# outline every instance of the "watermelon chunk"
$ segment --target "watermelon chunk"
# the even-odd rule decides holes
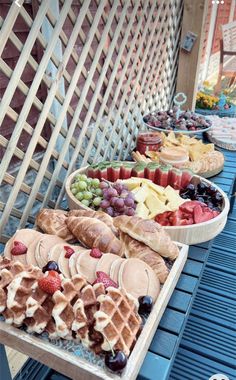
[[[97,165],[98,164],[93,164],[89,166],[87,170],[87,176],[91,178],[95,178],[95,169]]]
[[[120,173],[121,165],[123,165],[119,162],[112,162],[110,166],[107,169],[107,179],[112,182],[116,182],[119,178],[120,180]]]
[[[181,187],[181,189],[185,189],[187,187],[191,180],[193,176],[193,172],[189,169],[185,168],[187,169],[182,169]]]
[[[145,178],[152,180],[154,183],[155,179],[155,175],[156,171],[159,167],[160,165],[157,163],[148,163],[147,167],[146,167],[144,172]]]
[[[131,177],[145,178],[145,176],[144,176],[146,164],[140,163],[137,164],[133,167],[131,175],[133,176]]]
[[[132,163],[123,163],[120,169],[120,179],[127,179],[131,178],[132,168],[133,170],[134,164]]]
[[[169,172],[168,181],[168,183],[169,185],[176,190],[179,190],[181,188],[181,184],[182,172],[181,170],[174,167],[173,166]]]
[[[169,172],[171,167],[170,165],[167,165],[163,166],[159,166],[156,170],[155,174],[155,178],[154,183],[155,183],[161,186],[166,187],[168,184],[168,180]]]

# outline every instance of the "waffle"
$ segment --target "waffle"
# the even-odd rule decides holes
[[[23,270],[14,277],[7,287],[7,298],[6,302],[7,310],[7,315],[3,313],[7,323],[11,323],[20,326],[23,322],[26,316],[26,303],[33,290],[37,287],[38,283],[38,279],[43,275],[39,268],[32,267],[27,270]]]
[[[74,318],[73,303],[75,303],[79,293],[82,287],[86,286],[86,281],[80,276],[75,276],[72,280],[64,279],[62,283],[62,291],[59,290],[54,293],[52,297],[54,304],[52,311],[52,316],[55,322],[56,332],[59,337],[66,338],[71,338],[71,329]]]
[[[91,331],[94,323],[94,314],[98,309],[98,305],[97,299],[100,295],[105,294],[105,289],[103,284],[96,284],[93,286],[89,284],[82,289],[79,298],[76,302],[73,307],[75,317],[74,321],[72,325],[72,330],[76,332],[76,337],[87,347],[94,347],[103,340],[99,333]]]
[[[139,332],[141,324],[141,319],[138,313],[138,301],[120,289],[108,288],[107,290],[107,294],[101,295],[96,299],[100,304],[100,308],[94,315],[95,321],[94,330],[100,332],[104,339],[101,348],[105,351],[110,351],[111,348],[124,351],[123,352],[128,356],[136,340],[137,333]]]

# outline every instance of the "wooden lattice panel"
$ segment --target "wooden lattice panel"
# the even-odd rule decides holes
[[[143,115],[152,109],[164,109],[170,106],[175,89],[183,5],[182,0],[122,0],[90,0],[82,1],[36,0],[28,1],[18,0],[0,2],[0,93],[1,97],[0,110],[0,159],[0,180],[1,190],[0,199],[1,233],[0,241],[4,243],[16,228],[33,225],[36,212],[40,207],[65,207],[63,181],[72,171],[82,165],[104,159],[125,159],[134,146],[137,133],[142,125],[141,120]]]

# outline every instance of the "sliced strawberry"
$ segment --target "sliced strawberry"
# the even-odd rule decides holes
[[[112,287],[118,288],[117,282],[116,284],[106,273],[101,271],[97,271],[96,274],[97,278],[94,282],[93,285],[97,283],[103,283],[103,284],[105,288]]]
[[[27,250],[27,248],[22,242],[18,241],[14,241],[13,245],[14,245],[12,249],[11,250],[11,254],[15,256],[15,255],[19,255],[26,254]]]
[[[207,221],[213,218],[214,218],[214,214],[213,214],[212,210],[211,210],[207,207],[201,207],[201,205],[196,205],[194,208],[193,214],[194,218],[194,221],[196,224],[201,223]]]
[[[46,293],[53,295],[56,291],[61,289],[61,279],[57,271],[49,271],[47,276],[45,278],[45,276],[43,277],[38,280],[38,284],[41,290],[42,290]]]
[[[69,246],[64,246],[64,250],[66,251],[65,258],[68,258],[68,260],[75,251],[74,250],[74,249]]]
[[[92,248],[90,252],[90,256],[94,258],[101,258],[103,254],[102,253],[100,250],[101,249],[96,248]]]
[[[179,210],[183,212],[192,214],[193,212],[194,207],[197,205],[206,205],[201,202],[197,201],[187,201],[183,203],[179,208]]]

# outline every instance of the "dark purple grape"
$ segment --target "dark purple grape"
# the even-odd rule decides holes
[[[215,187],[213,186],[209,186],[207,189],[207,193],[211,195],[215,194],[217,191]]]
[[[147,296],[140,296],[138,299],[139,303],[139,307],[138,312],[139,314],[150,313],[152,309],[153,304],[153,300],[151,296],[145,295]]]
[[[204,198],[200,196],[196,196],[195,199],[200,202],[205,203],[205,202]]]
[[[108,215],[113,216],[114,215],[114,211],[113,206],[112,208],[111,206],[107,208],[106,211]]]
[[[118,372],[125,368],[125,367],[127,363],[127,358],[123,351],[116,351],[118,350],[114,351],[114,356],[112,352],[110,352],[106,353],[105,358],[105,364],[110,370],[114,372]]]
[[[59,273],[61,273],[58,266],[57,262],[53,261],[48,261],[48,263],[42,268],[42,272],[45,273],[47,271],[51,271],[51,270],[55,271]]]
[[[211,209],[215,208],[214,207],[213,203],[209,201],[208,203],[207,201],[207,206]]]
[[[124,207],[124,200],[120,198],[118,198],[115,203],[115,205],[114,205],[117,210],[123,209]]]
[[[197,190],[199,194],[204,194],[207,190],[208,186],[203,182],[200,182],[197,187]]]
[[[116,197],[112,197],[110,200],[111,207],[112,205],[114,207],[116,203],[116,201],[120,198]]]
[[[217,206],[222,204],[223,199],[222,195],[218,192],[216,194],[212,195],[212,202],[215,203],[213,204]]]
[[[109,184],[106,182],[102,181],[101,183],[100,181],[100,187],[101,189],[105,189],[108,188]]]
[[[125,211],[125,215],[129,216],[133,216],[135,214],[135,210],[132,208],[127,208]]]
[[[110,202],[106,199],[105,199],[101,201],[100,206],[101,208],[105,209],[109,207],[110,206]]]
[[[117,192],[114,188],[109,188],[107,191],[107,197],[109,198],[113,197],[117,197],[118,193]]]
[[[133,207],[135,202],[133,201],[135,200],[129,197],[126,197],[124,200],[124,204],[129,207]]]

